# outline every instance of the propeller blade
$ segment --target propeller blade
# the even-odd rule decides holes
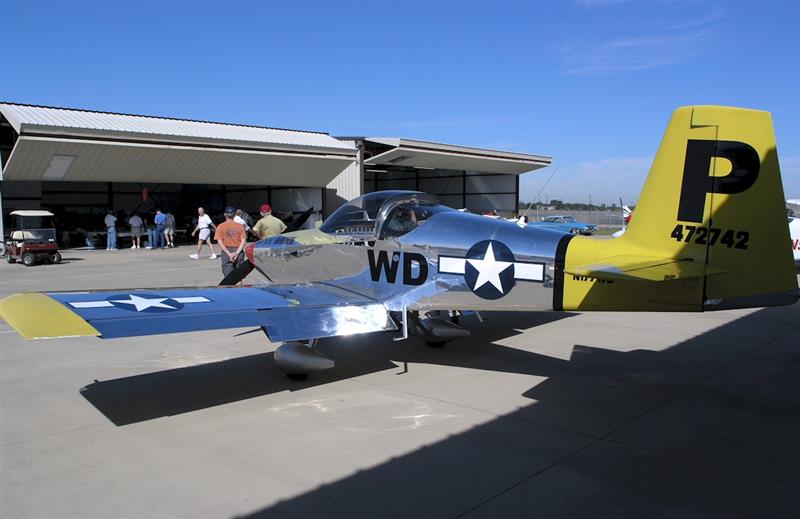
[[[232,286],[237,284],[243,280],[254,268],[253,264],[249,261],[245,261],[237,267],[222,280],[219,284],[219,286]]]
[[[286,229],[283,233],[292,232],[297,230],[301,228],[309,218],[314,210],[313,206],[308,209],[302,213],[288,225]]]

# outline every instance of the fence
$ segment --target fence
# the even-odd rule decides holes
[[[527,212],[524,207],[520,209],[520,214],[528,216],[530,221],[538,221],[548,216],[561,215],[573,216],[576,220],[587,223],[591,223],[599,226],[618,227],[622,226],[622,209],[610,210],[597,210],[593,211],[583,210],[550,210],[538,208],[534,206]]]

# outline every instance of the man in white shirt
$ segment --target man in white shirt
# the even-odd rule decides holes
[[[251,232],[251,228],[243,217],[244,213],[242,209],[237,209],[234,216],[233,221],[243,226],[245,230],[246,234]]]
[[[216,229],[216,227],[209,216],[205,212],[203,207],[198,207],[198,222],[192,234],[193,236],[199,232],[197,251],[195,254],[191,254],[190,258],[195,259],[199,259],[199,255],[202,248],[203,243],[206,242],[211,252],[210,259],[216,259],[217,257],[211,239],[211,229]]]

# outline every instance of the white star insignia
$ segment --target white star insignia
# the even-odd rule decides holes
[[[112,303],[116,303],[133,305],[138,313],[149,308],[161,308],[173,310],[177,310],[176,307],[165,304],[163,303],[170,298],[157,298],[149,299],[130,294],[128,300],[111,300]]]
[[[468,263],[475,267],[479,274],[474,286],[472,290],[476,290],[487,283],[491,283],[499,291],[503,294],[503,289],[499,274],[512,266],[514,262],[497,261],[494,254],[491,242],[488,246],[483,259],[467,259]]]

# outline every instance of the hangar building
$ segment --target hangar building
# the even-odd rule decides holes
[[[518,207],[519,175],[551,164],[549,157],[396,138],[350,137],[335,138],[325,133],[191,120],[6,103],[0,103],[0,164],[2,168],[2,217],[17,209],[49,209],[55,213],[61,227],[100,229],[105,211],[148,213],[157,207],[169,207],[182,225],[188,228],[199,204],[215,217],[229,204],[257,215],[259,205],[268,201],[278,213],[300,212],[313,205],[318,220],[346,201],[367,192],[388,189],[413,189],[438,194],[446,205],[481,212],[491,209],[510,216]]]

